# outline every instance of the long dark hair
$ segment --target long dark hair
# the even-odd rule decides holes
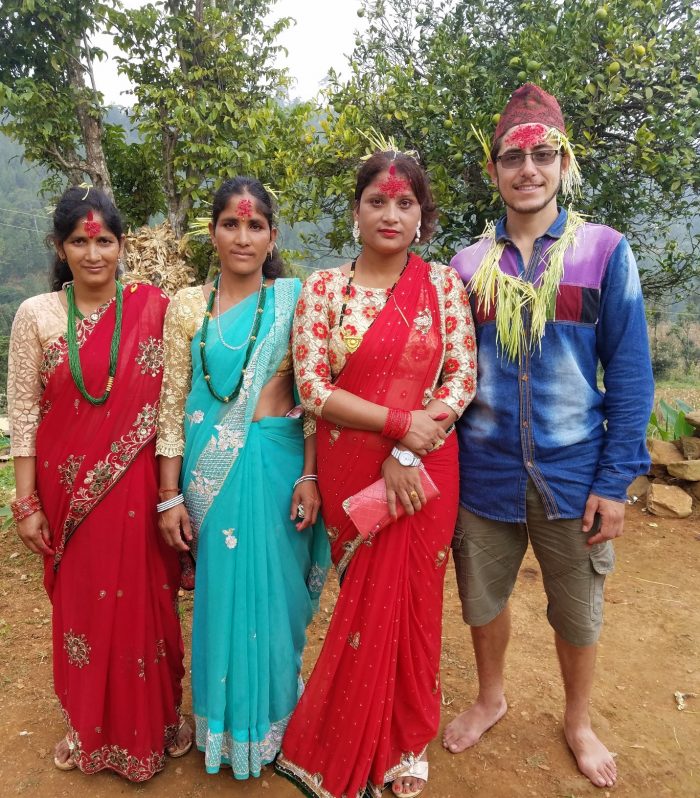
[[[435,229],[438,215],[430,186],[429,178],[426,172],[414,158],[399,152],[390,151],[377,151],[365,161],[358,171],[354,198],[357,206],[360,201],[363,192],[379,173],[387,169],[393,164],[399,174],[410,182],[413,192],[421,207],[421,226],[420,244],[429,241]]]
[[[91,211],[100,213],[104,223],[120,242],[123,234],[122,220],[115,205],[103,191],[92,187],[71,187],[64,192],[57,204],[53,216],[53,230],[47,237],[47,245],[59,246],[71,235],[79,221]],[[60,291],[64,283],[73,280],[73,275],[66,261],[61,259],[56,251],[50,271],[51,291]]]
[[[274,208],[271,196],[259,180],[250,177],[238,176],[223,183],[214,195],[212,210],[212,222],[215,228],[220,215],[226,207],[231,197],[247,194],[251,195],[255,200],[258,212],[265,217],[271,230],[275,227],[274,220]],[[283,270],[283,262],[275,245],[263,264],[263,274],[265,278],[274,279],[280,276]]]

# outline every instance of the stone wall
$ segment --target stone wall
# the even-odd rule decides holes
[[[648,439],[647,443],[652,463],[650,473],[634,480],[627,491],[630,502],[645,498],[647,511],[657,516],[681,518],[689,516],[692,512],[694,503],[700,502],[700,410],[686,415],[686,421],[695,428],[693,436],[685,437],[675,441],[665,441],[658,439]]]

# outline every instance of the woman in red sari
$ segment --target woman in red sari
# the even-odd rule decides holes
[[[176,604],[180,577],[178,555],[163,542],[157,528],[158,485],[154,445],[163,356],[162,329],[168,299],[156,287],[134,284],[123,287],[115,278],[124,238],[118,213],[110,200],[96,189],[71,188],[61,197],[54,215],[53,242],[57,252],[52,293],[38,295],[21,304],[13,325],[9,355],[8,398],[17,493],[13,509],[20,537],[30,550],[44,557],[44,583],[53,606],[53,682],[69,731],[55,748],[55,766],[91,773],[108,768],[133,781],[144,781],[163,768],[165,749],[177,757],[191,747],[190,728],[180,726],[181,681],[183,674],[183,649]]]
[[[439,671],[443,582],[458,505],[457,441],[449,429],[473,396],[475,387],[474,335],[467,298],[459,278],[450,268],[425,262],[408,248],[431,237],[436,215],[426,174],[413,158],[394,150],[376,153],[359,170],[355,196],[355,229],[363,250],[353,263],[309,277],[298,305],[294,337],[297,381],[303,403],[317,414],[317,457],[322,509],[342,587],[323,649],[283,740],[277,768],[307,794],[321,798],[378,796],[389,781],[396,796],[419,795],[427,780],[426,748],[438,731],[440,704]],[[406,514],[364,541],[343,508],[344,501],[384,476],[390,514],[399,506]],[[441,493],[427,503],[418,466],[420,460]]]

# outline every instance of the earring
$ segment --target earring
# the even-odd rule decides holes
[[[356,218],[352,230],[352,235],[354,240],[357,245],[360,241],[360,234],[359,223]]]
[[[419,243],[420,242],[421,230],[421,225],[420,220],[419,222],[416,229],[415,238],[415,243]]]

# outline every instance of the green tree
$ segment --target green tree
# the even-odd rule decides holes
[[[285,187],[299,181],[301,165],[294,154],[303,140],[308,109],[305,105],[285,106],[289,79],[285,71],[274,64],[280,48],[275,39],[291,23],[287,17],[272,23],[266,18],[274,0],[166,0],[137,9],[111,13],[115,39],[122,51],[120,70],[132,81],[137,102],[131,113],[145,144],[157,153],[168,219],[178,236],[184,232],[187,219],[197,207],[211,199],[212,185],[240,173],[253,175],[275,188],[284,199]]]
[[[91,0],[3,0],[3,13],[0,20],[0,130],[23,146],[25,159],[44,165],[52,174],[65,176],[71,183],[80,183],[87,177],[91,183],[111,194],[110,176],[102,147],[102,98],[95,84],[92,66],[94,59],[103,57],[102,51],[91,43],[90,38],[97,30],[108,7],[105,3]]]
[[[109,166],[115,201],[126,227],[136,228],[147,224],[150,217],[165,212],[165,202],[159,172],[155,165],[154,154],[148,145],[137,141],[127,142],[125,128],[117,124],[104,124],[103,144],[105,153]]]
[[[298,216],[313,220],[331,216],[335,223],[325,239],[336,250],[349,241],[353,173],[360,157],[371,149],[361,132],[372,128],[396,139],[401,148],[415,149],[430,172],[441,213],[440,229],[426,253],[443,259],[482,231],[485,220],[499,214],[500,201],[483,172],[484,155],[470,127],[474,125],[490,136],[509,94],[525,81],[537,82],[560,99],[583,173],[585,189],[576,207],[596,219],[625,231],[639,256],[646,292],[657,296],[678,289],[698,275],[698,228],[690,225],[699,217],[700,171],[697,167],[700,132],[700,11],[693,0],[511,0],[496,4],[481,0],[365,0],[363,7],[369,27],[355,43],[349,80],[331,73],[326,96],[327,105],[309,154],[313,178],[296,199]]]

